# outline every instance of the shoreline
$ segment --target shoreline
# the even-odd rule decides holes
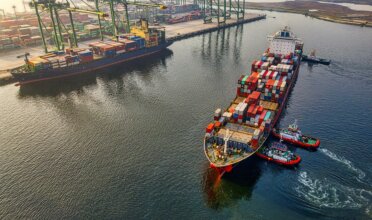
[[[295,2],[273,3],[258,3],[248,2],[249,6],[246,5],[245,9],[257,10],[272,11],[289,13],[300,14],[311,17],[326,21],[343,24],[366,27],[372,27],[372,12],[360,11],[355,11],[348,8],[344,6],[336,6],[333,4],[310,2],[299,1]],[[314,9],[316,11],[309,11]]]

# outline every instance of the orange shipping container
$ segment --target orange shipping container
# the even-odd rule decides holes
[[[207,126],[206,131],[208,133],[209,133],[214,129],[214,125],[215,124],[211,123]]]
[[[217,121],[216,121],[214,125],[217,129],[218,128],[221,126],[221,122]]]

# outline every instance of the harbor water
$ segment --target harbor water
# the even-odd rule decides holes
[[[268,19],[175,42],[168,50],[158,55],[78,78],[22,88],[9,85],[0,87],[0,219],[107,219],[292,219],[329,218],[362,219],[372,218],[372,157],[371,142],[372,120],[372,65],[370,61],[372,53],[372,29],[327,22],[293,14],[268,12]],[[303,133],[320,138],[321,146],[317,152],[295,149],[302,158],[301,164],[295,169],[288,169],[253,157],[242,163],[220,180],[210,168],[202,149],[202,141],[205,127],[213,118],[214,109],[227,106],[235,95],[237,81],[241,74],[249,73],[252,60],[257,59],[267,47],[266,36],[288,24],[305,43],[305,54],[315,49],[320,57],[333,59],[330,66],[301,64],[299,76],[279,124],[285,126],[297,119]]]

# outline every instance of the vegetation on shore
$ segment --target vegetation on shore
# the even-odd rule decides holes
[[[320,19],[333,22],[355,25],[372,27],[372,12],[366,11],[356,11],[344,6],[332,4],[323,3],[307,1],[286,1],[288,2],[272,3],[260,3],[246,2],[246,9],[266,10],[284,12],[303,14],[309,16]]]

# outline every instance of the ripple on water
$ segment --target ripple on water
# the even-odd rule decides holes
[[[327,149],[323,148],[319,149],[320,153],[321,152],[332,159],[343,164],[350,170],[358,175],[357,178],[359,180],[361,180],[365,178],[366,176],[365,172],[358,168],[354,166],[352,162],[344,157],[342,156],[336,155],[336,154],[332,152]]]
[[[350,187],[333,182],[329,181],[327,178],[319,179],[311,178],[307,172],[300,172],[298,179],[298,185],[294,188],[298,194],[298,196],[302,198],[306,201],[317,207],[321,208],[344,209],[362,209],[364,208],[366,212],[369,212],[370,206],[370,200],[372,197],[372,192],[366,189]]]

